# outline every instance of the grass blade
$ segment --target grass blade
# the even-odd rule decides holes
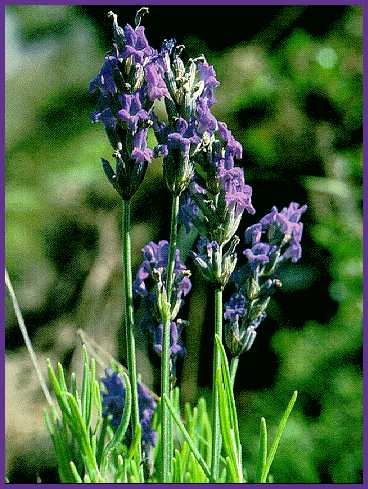
[[[255,478],[255,482],[258,483],[262,482],[262,475],[265,471],[267,460],[267,428],[266,421],[264,417],[262,417],[260,423],[259,451],[257,465]]]
[[[96,482],[100,481],[101,478],[95,457],[85,423],[76,400],[70,393],[66,393],[72,415],[70,427],[79,442],[81,451],[85,462],[86,468],[88,471],[88,475],[91,481]]]
[[[297,391],[294,391],[290,401],[281,419],[272,445],[269,453],[267,459],[266,465],[262,474],[261,482],[264,483],[267,481],[267,477],[269,472],[277,450],[283,433],[285,429],[287,421],[290,415],[296,401],[297,397]]]
[[[62,390],[53,368],[49,359],[48,358],[47,362],[49,378],[54,392],[60,408],[63,413],[66,417],[70,417],[71,413],[66,397],[66,393]]]
[[[79,483],[83,483],[82,479],[81,478],[73,461],[71,461],[70,464],[70,468],[74,477],[74,481],[73,482]]]
[[[211,474],[209,468],[196,447],[192,439],[186,429],[184,425],[176,413],[172,405],[166,395],[164,394],[163,399],[167,406],[177,426],[183,435],[191,451],[201,467],[207,477],[210,478]]]
[[[85,345],[82,346],[83,352],[83,369],[82,384],[81,397],[82,415],[86,425],[88,430],[91,408],[91,391],[90,393],[91,386],[90,371],[88,354]]]
[[[230,374],[229,367],[226,355],[225,350],[219,337],[216,335],[215,339],[220,352],[221,358],[221,367],[224,385],[229,405],[229,413],[231,417],[231,424],[234,429],[238,451],[240,453],[240,440],[237,415]]]
[[[26,346],[29,353],[39,381],[41,388],[48,403],[51,408],[54,404],[40,368],[39,367],[37,357],[33,348],[18,302],[11,282],[10,278],[6,269],[5,270],[5,282],[8,289],[9,294],[11,298],[14,310],[18,323],[20,329]]]

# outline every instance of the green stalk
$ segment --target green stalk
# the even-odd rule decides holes
[[[232,388],[234,388],[235,379],[238,367],[239,361],[239,356],[232,358],[230,364],[230,376],[231,380]]]
[[[144,482],[143,469],[141,462],[141,447],[140,430],[136,428],[140,426],[139,411],[137,385],[137,375],[135,350],[134,321],[133,294],[132,287],[131,252],[130,225],[130,200],[123,200],[122,245],[123,257],[125,304],[125,313],[126,317],[125,322],[127,350],[127,361],[129,378],[132,392],[132,414],[131,421],[132,425],[133,437],[139,436],[138,445],[138,464],[140,468],[140,474],[141,482]]]
[[[165,317],[163,317],[163,343],[161,369],[161,396],[171,399],[170,392],[170,334],[171,312],[171,295],[173,283],[176,252],[177,232],[177,224],[179,208],[179,196],[173,196],[172,204],[170,228],[170,238],[167,275],[166,291],[167,295],[168,309],[165,313]],[[162,482],[166,483],[170,482],[170,476],[173,453],[173,437],[172,422],[168,408],[166,403],[162,403]]]
[[[219,397],[218,388],[216,380],[217,376],[217,372],[221,367],[221,354],[214,338],[213,378],[212,397],[212,449],[211,472],[211,482],[214,483],[218,482],[219,474],[219,465],[221,450],[221,442],[222,444],[219,411]],[[222,289],[220,285],[217,285],[215,289],[215,339],[217,335],[221,342],[222,341],[223,319]],[[219,258],[218,262],[221,267],[222,259],[222,247],[220,247],[219,254]],[[219,276],[222,270],[217,270],[217,275]]]

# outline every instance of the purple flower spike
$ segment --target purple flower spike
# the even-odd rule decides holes
[[[143,65],[145,59],[154,54],[154,50],[148,45],[148,42],[145,36],[145,31],[143,26],[140,26],[134,29],[128,24],[127,24],[124,29],[125,40],[126,44],[119,56],[124,59],[132,55],[134,62]]]
[[[279,213],[277,207],[273,207],[270,213],[266,215],[261,219],[259,224],[262,226],[262,232],[266,234],[270,242],[282,248],[281,260],[285,260],[290,259],[294,263],[300,259],[302,250],[300,245],[303,229],[303,224],[299,222],[302,215],[307,209],[306,205],[300,207],[298,203],[293,202],[287,207],[283,208]],[[248,228],[246,234],[249,232],[250,228]]]
[[[159,63],[151,62],[145,66],[145,75],[147,83],[147,91],[150,102],[162,97],[170,97],[165,83],[163,77],[164,76],[162,67]]]
[[[197,115],[198,125],[197,129],[198,133],[202,135],[206,132],[212,135],[216,130],[218,125],[217,120],[213,115],[210,110],[208,100],[207,98],[202,98],[202,97],[198,100],[197,107],[197,112],[196,110]]]
[[[244,295],[240,293],[234,293],[230,298],[229,302],[225,303],[225,307],[224,320],[234,320],[244,316],[246,312],[246,308],[245,305],[246,301]]]
[[[131,155],[132,159],[141,164],[150,162],[153,156],[153,150],[147,147],[147,137],[148,129],[140,129],[135,135],[133,140],[134,148]]]
[[[118,113],[119,119],[127,123],[128,127],[131,131],[136,132],[139,124],[143,121],[147,121],[149,118],[148,112],[144,110],[143,111],[139,92],[134,93],[136,94],[125,94],[121,95],[120,99],[122,108]]]
[[[202,95],[204,97],[207,99],[209,108],[216,102],[216,98],[214,96],[214,89],[220,85],[216,78],[216,74],[213,66],[208,64],[207,62],[197,64],[200,78],[204,83],[204,89]]]
[[[221,122],[218,122],[218,128],[220,136],[226,145],[225,150],[225,168],[229,169],[234,167],[234,159],[242,159],[242,147],[240,143],[235,139],[231,132],[227,127],[225,123]]]
[[[252,188],[244,183],[244,170],[238,167],[227,169],[221,169],[219,173],[219,177],[224,189],[226,201],[230,207],[234,209],[236,216],[239,216],[245,209],[249,214],[254,214],[255,210],[252,205],[251,200],[252,192]]]
[[[245,234],[245,244],[250,243],[253,245],[260,242],[262,234],[262,225],[259,223],[256,224],[251,226],[246,229]]]
[[[185,354],[185,349],[181,342],[180,337],[182,330],[182,323],[180,320],[176,322],[172,320],[170,327],[170,354],[173,361],[174,359],[174,364],[177,357],[183,357]],[[162,354],[163,330],[163,325],[161,322],[154,330],[154,349],[157,354],[160,355]]]
[[[181,202],[179,213],[179,222],[183,223],[187,232],[188,234],[193,226],[193,219],[198,215],[199,211],[198,207],[188,193],[184,193]]]
[[[112,415],[111,424],[114,429],[117,429],[121,421],[125,403],[126,391],[123,379],[121,375],[111,369],[105,369],[105,377],[100,380],[104,387],[101,393],[102,397],[103,416]],[[152,419],[157,406],[156,402],[153,398],[148,389],[143,385],[139,383],[137,385],[140,423],[142,428],[142,445],[147,457],[152,447],[156,446],[157,440],[157,434],[152,428]],[[125,441],[129,446],[132,441],[132,433],[131,426],[129,426],[125,436]]]
[[[269,255],[272,248],[271,246],[265,243],[258,243],[253,246],[252,249],[246,249],[243,254],[247,257],[250,264],[252,268],[256,268],[258,265],[262,265],[268,263],[270,259]]]

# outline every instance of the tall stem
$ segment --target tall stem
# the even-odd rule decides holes
[[[138,398],[137,383],[137,373],[135,347],[134,324],[134,313],[133,300],[132,281],[131,258],[130,220],[130,200],[123,200],[122,238],[122,256],[124,275],[125,324],[127,351],[127,359],[128,371],[132,392],[132,415],[131,420],[133,436],[137,436],[137,428],[140,423]],[[143,481],[143,468],[141,464],[141,440],[140,438],[137,445],[138,459],[138,464],[142,483]]]
[[[161,369],[161,397],[165,394],[170,398],[170,337],[171,315],[171,296],[173,284],[177,242],[177,224],[179,208],[179,196],[173,196],[171,213],[170,232],[170,239],[167,272],[167,281],[166,285],[167,299],[170,306],[163,319],[163,343]],[[173,451],[173,433],[170,413],[166,404],[162,403],[161,407],[162,411],[162,478],[162,482],[166,483],[170,482],[170,476]]]
[[[215,340],[214,341],[213,375],[212,406],[212,450],[211,473],[211,482],[214,483],[218,482],[219,472],[219,465],[222,439],[221,436],[219,410],[219,398],[216,380],[216,371],[220,368],[221,356]],[[215,289],[215,333],[220,339],[222,342],[222,328],[223,316],[222,293],[222,288],[218,285]],[[222,248],[220,248],[219,253],[220,253],[219,260],[220,265],[222,262]]]

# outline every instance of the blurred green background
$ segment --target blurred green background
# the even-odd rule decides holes
[[[156,48],[164,38],[174,37],[185,45],[188,57],[203,53],[215,67],[220,84],[214,113],[227,123],[244,147],[243,162],[247,180],[253,187],[256,217],[244,217],[240,232],[276,205],[281,207],[293,200],[307,205],[302,261],[279,271],[285,287],[272,299],[267,320],[263,323],[252,351],[242,357],[235,388],[248,478],[253,481],[260,416],[265,416],[272,432],[294,388],[300,395],[271,472],[275,482],[362,482],[362,228],[362,9],[358,7],[153,7],[144,21],[149,42]],[[102,127],[88,122],[96,100],[87,93],[88,82],[98,71],[111,40],[111,26],[106,14],[110,7],[7,6],[6,15],[6,262],[33,342],[44,369],[46,356],[72,370],[79,370],[79,343],[74,332],[81,327],[109,352],[123,360],[124,348],[121,331],[120,206],[118,197],[103,176],[99,157],[110,158],[111,151]],[[55,462],[42,417],[43,399],[10,304],[7,299],[6,414],[7,471],[10,482],[57,481]],[[200,395],[208,395],[212,373],[207,344],[212,333],[211,300],[206,285],[193,269],[194,287],[186,310],[192,323],[183,334],[188,353],[178,374],[184,400],[194,401]],[[140,249],[149,240],[168,239],[169,197],[161,179],[161,162],[155,159],[133,204],[133,271],[140,262]],[[150,350],[144,330],[139,330],[139,368],[146,383],[158,389],[158,362]],[[122,23],[134,21],[135,7],[113,7]]]

